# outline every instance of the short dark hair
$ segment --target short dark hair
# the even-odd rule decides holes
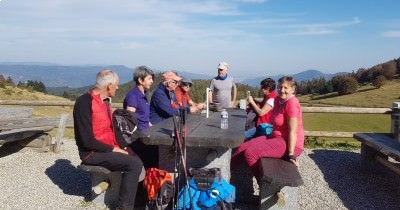
[[[260,87],[264,89],[270,88],[269,89],[269,91],[274,91],[276,87],[276,83],[275,80],[274,80],[271,78],[267,78],[263,80],[260,83]]]
[[[136,67],[133,76],[133,80],[137,83],[135,84],[139,84],[139,79],[145,80],[144,79],[149,75],[151,75],[153,80],[154,80],[155,75],[153,71],[150,67],[143,65],[141,66]]]

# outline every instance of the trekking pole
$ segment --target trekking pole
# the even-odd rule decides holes
[[[174,190],[173,205],[173,210],[178,209],[179,205],[178,207],[179,189],[178,191],[180,184],[180,176],[179,174],[181,170],[181,162],[179,158],[177,157],[179,156],[178,153],[179,151],[177,145],[177,141],[178,141],[176,133],[177,133],[179,128],[175,125],[179,124],[174,121],[179,120],[179,118],[178,117],[174,115],[173,118],[174,125],[174,129],[172,134],[174,138],[174,141],[172,145],[175,154],[174,165],[174,185],[173,192]],[[175,198],[177,198],[176,204],[175,202]]]
[[[172,149],[175,155],[174,160],[174,179],[173,195],[174,195],[172,199],[172,206],[173,210],[177,209],[177,203],[175,203],[175,198],[178,198],[178,190],[175,190],[178,188],[179,184],[179,179],[177,175],[178,173],[178,168],[177,163],[178,165],[177,159],[178,155],[177,154],[176,140],[175,133],[175,127],[174,130],[172,133],[172,135],[174,139],[172,146]],[[173,118],[175,117],[174,115]]]
[[[184,159],[187,160],[186,151],[186,144],[187,130],[186,121],[187,111],[186,109],[182,109],[180,115],[181,113],[181,121],[180,119],[181,125],[181,135],[183,142],[182,140]]]
[[[186,163],[186,159],[184,158],[182,146],[181,138],[179,130],[176,129],[175,133],[177,142],[178,144],[179,151],[181,164],[180,165],[182,166],[184,174],[184,178],[186,182],[186,190],[188,190],[189,197],[192,210],[194,209],[193,201],[190,189],[188,177],[187,172]],[[176,128],[180,128],[177,126],[179,126],[176,119],[174,118],[173,117],[174,127]],[[185,195],[184,198],[185,200]],[[184,203],[185,205],[185,202]]]

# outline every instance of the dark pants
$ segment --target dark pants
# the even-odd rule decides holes
[[[158,146],[156,145],[148,145],[144,144],[140,139],[131,144],[130,146],[134,152],[138,155],[143,162],[143,164],[146,169],[149,168],[154,167],[158,168],[159,160],[159,155]]]
[[[118,201],[119,205],[122,209],[134,209],[135,200],[138,184],[139,176],[141,172],[143,165],[142,161],[140,159],[136,154],[130,155],[115,152],[101,153],[95,152],[87,159],[83,161],[86,164],[91,165],[95,165],[104,167],[112,171],[119,171],[123,172],[122,177]]]

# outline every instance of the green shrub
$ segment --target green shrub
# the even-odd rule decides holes
[[[356,92],[358,87],[358,83],[356,79],[352,77],[348,76],[344,76],[346,77],[342,77],[340,81],[339,80],[338,93],[340,95],[344,95],[351,94]]]

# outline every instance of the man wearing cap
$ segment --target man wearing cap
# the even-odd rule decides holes
[[[210,102],[217,103],[223,108],[231,108],[236,100],[237,93],[237,89],[233,78],[229,76],[228,75],[229,64],[225,62],[220,62],[218,66],[218,76],[212,79],[210,86],[211,93],[209,97]]]
[[[175,89],[175,93],[177,102],[177,106],[192,107],[191,112],[196,112],[204,108],[204,104],[202,103],[195,103],[191,98],[189,94],[190,89],[192,85],[192,83],[191,79],[187,78],[182,78],[182,80],[179,86]]]
[[[168,71],[162,74],[162,80],[154,92],[151,98],[150,107],[150,123],[156,124],[166,119],[179,114],[180,108],[176,108],[171,105],[176,101],[176,99],[174,91],[178,85],[182,78],[178,76],[174,71]],[[191,108],[184,107],[189,113]]]

